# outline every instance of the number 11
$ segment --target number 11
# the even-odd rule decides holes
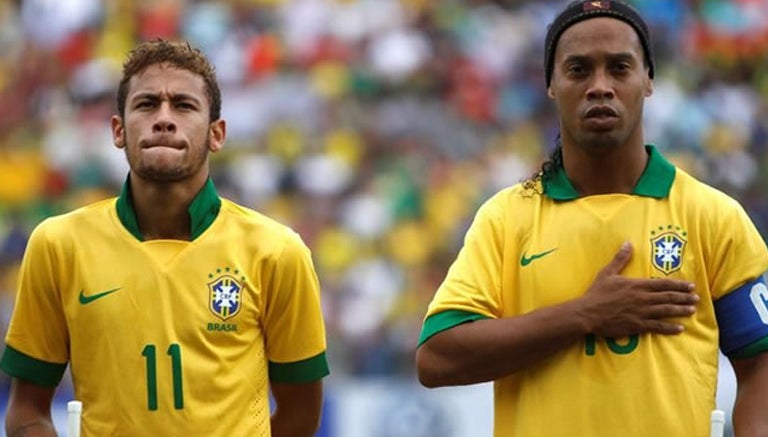
[[[156,351],[155,345],[147,344],[142,351],[142,354],[146,359],[147,395],[148,393],[148,410],[153,411],[158,409],[157,384],[157,374]],[[175,409],[184,409],[183,395],[181,350],[179,345],[174,343],[169,346],[167,353],[171,358],[171,366]]]

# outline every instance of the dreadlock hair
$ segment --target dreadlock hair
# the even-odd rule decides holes
[[[563,166],[562,147],[562,142],[559,132],[555,140],[555,148],[552,152],[547,160],[543,162],[538,172],[532,175],[522,183],[525,190],[531,190],[538,191],[538,183],[542,182],[558,171]]]

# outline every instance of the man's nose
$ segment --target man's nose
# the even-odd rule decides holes
[[[593,75],[590,85],[587,91],[587,98],[590,100],[612,98],[615,96],[614,89],[614,80],[608,72],[601,70],[597,70]]]
[[[173,115],[171,105],[167,102],[161,103],[157,113],[157,116],[153,125],[153,132],[160,133],[174,133],[176,130],[176,126],[173,120]]]

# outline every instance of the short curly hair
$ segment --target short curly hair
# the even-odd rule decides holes
[[[129,53],[128,58],[123,65],[123,75],[118,87],[117,98],[117,107],[120,117],[125,117],[125,108],[130,79],[152,65],[163,63],[168,63],[178,68],[189,71],[202,77],[205,83],[210,105],[209,117],[210,121],[218,120],[221,115],[221,95],[215,72],[214,66],[200,50],[192,47],[188,42],[180,42],[161,39],[156,39],[139,44]]]

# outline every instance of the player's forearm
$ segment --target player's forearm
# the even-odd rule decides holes
[[[768,394],[768,351],[755,357],[744,360],[737,360],[731,361],[737,378],[737,392],[733,415],[734,434],[740,437],[768,437],[768,416],[765,411],[765,399]]]
[[[10,417],[6,417],[6,435],[9,437],[56,437],[55,429],[51,421],[43,418],[29,419],[22,419]]]
[[[55,388],[40,386],[24,380],[12,378],[8,407],[5,418],[5,429],[7,437],[55,437],[56,433],[52,421],[50,413],[52,400]]]
[[[463,324],[437,334],[422,345],[417,352],[417,367],[421,383],[428,387],[471,384],[495,380],[531,366],[581,340],[588,331],[588,327],[581,314],[578,300],[559,305],[540,309],[524,315],[508,318],[480,320]]]
[[[270,387],[275,401],[276,407],[271,419],[271,437],[312,437],[319,427],[322,408],[323,391],[322,386],[322,379],[305,383],[281,383],[270,381]]]
[[[280,412],[279,410],[271,417],[271,437],[309,437],[313,436],[319,427],[319,415],[309,414],[290,414],[287,412]]]

